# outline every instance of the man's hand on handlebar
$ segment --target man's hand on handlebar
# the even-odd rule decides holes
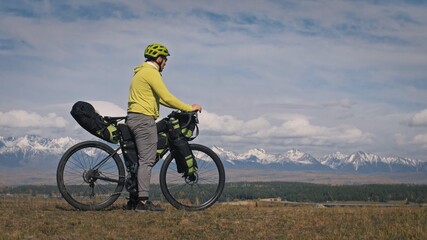
[[[192,110],[195,111],[197,111],[201,113],[202,111],[202,107],[198,104],[193,104],[192,106]]]

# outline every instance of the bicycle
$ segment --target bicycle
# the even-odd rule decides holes
[[[80,210],[102,210],[112,205],[120,196],[125,186],[129,193],[136,190],[131,186],[136,184],[135,164],[129,164],[125,159],[123,154],[124,146],[122,137],[120,133],[119,146],[115,149],[103,142],[97,141],[84,141],[73,146],[64,153],[58,165],[57,172],[57,185],[62,196],[72,206]],[[171,151],[171,145],[167,143],[164,149],[158,149],[157,161],[165,157],[160,170],[159,179],[161,191],[166,200],[175,208],[193,211],[203,210],[213,205],[219,198],[222,193],[225,182],[225,173],[223,165],[218,155],[209,148],[199,144],[189,144],[192,153],[197,165],[197,171],[190,176],[178,172],[175,158]],[[107,122],[117,127],[118,132],[123,128],[126,117],[103,117]],[[197,112],[185,113],[173,111],[165,120],[170,120],[172,115],[185,114],[196,120],[196,134],[187,140],[191,141],[199,135]],[[184,130],[190,121],[180,127]],[[126,176],[125,171],[124,161],[126,166]]]

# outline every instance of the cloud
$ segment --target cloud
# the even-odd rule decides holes
[[[353,108],[351,107],[355,104],[351,100],[347,98],[343,98],[338,100],[329,102],[323,105],[326,107],[336,107],[349,108]]]
[[[14,50],[25,47],[31,47],[29,44],[24,41],[16,39],[8,38],[0,38],[0,51],[9,50]]]
[[[427,127],[427,109],[425,109],[413,115],[409,120],[409,126],[422,127]]]
[[[420,113],[400,125],[395,124],[409,111],[414,111],[426,103],[427,48],[425,27],[427,23],[426,4],[411,4],[417,1],[266,1],[261,4],[256,0],[248,0],[243,3],[223,1],[194,1],[184,0],[177,4],[173,1],[146,1],[126,0],[119,3],[111,0],[39,1],[3,1],[0,10],[0,79],[0,108],[3,112],[10,109],[36,109],[58,103],[68,103],[81,99],[102,99],[95,108],[103,115],[126,115],[126,98],[133,67],[143,61],[143,48],[151,42],[162,42],[170,48],[172,55],[163,76],[168,87],[177,97],[189,103],[200,102],[204,108],[224,115],[204,113],[199,116],[208,120],[201,122],[206,128],[211,140],[237,144],[244,148],[260,144],[286,147],[295,144],[320,145],[317,149],[330,150],[324,145],[367,148],[392,148],[396,146],[393,136],[398,132],[404,133],[408,148],[419,151],[413,141],[418,129],[406,126],[427,126]],[[61,115],[71,123],[76,123],[68,116],[69,108],[64,111],[43,110]],[[29,132],[26,128],[10,129],[10,133]],[[65,135],[60,128],[55,128],[53,134]],[[141,22],[156,22],[141,27]],[[40,128],[42,134],[46,134],[47,128]],[[42,118],[48,118],[46,114],[37,114]],[[378,136],[378,141],[372,142],[373,136]],[[287,115],[278,120],[277,115]],[[386,112],[396,114],[391,117]]]
[[[414,143],[421,146],[426,149],[427,149],[427,134],[419,134],[414,137],[413,142]]]
[[[27,2],[23,3],[19,1],[3,2],[1,12],[12,15],[28,18],[43,18],[54,17],[68,22],[71,21],[75,21],[83,19],[86,20],[93,20],[95,21],[112,18],[127,19],[135,18],[135,14],[133,14],[132,7],[124,4],[114,2],[76,2],[70,3],[63,1],[53,1],[33,2]]]
[[[126,116],[127,112],[127,111],[115,104],[110,102],[104,101],[87,101],[92,104],[98,113],[103,116]]]
[[[397,145],[399,146],[403,146],[407,145],[406,135],[405,137],[405,135],[401,133],[396,133],[398,134],[395,134],[394,138]]]
[[[204,111],[199,116],[202,128],[215,134],[226,135],[233,135],[242,136],[255,134],[261,129],[267,129],[271,127],[269,122],[265,118],[260,118],[254,119],[247,121],[240,120],[232,116],[227,115],[221,116],[214,113]]]
[[[63,118],[58,116],[54,113],[50,113],[44,116],[37,114],[39,113],[30,112],[23,110],[12,110],[4,113],[0,111],[0,126],[4,127],[19,128],[25,128],[29,127],[40,128],[63,128],[67,126],[67,121]]]
[[[286,120],[280,124],[274,124],[265,118],[261,117],[245,121],[231,116],[220,116],[214,113],[205,112],[200,115],[201,128],[209,134],[227,141],[234,142],[255,142],[259,144],[266,143],[281,145],[285,142],[288,144],[301,144],[322,146],[327,145],[348,145],[372,142],[373,138],[372,134],[364,132],[354,126],[342,125],[335,127],[318,126],[313,124],[305,117],[296,117]]]
[[[416,135],[414,138],[414,142],[420,144],[420,143],[423,144],[427,144],[427,134],[418,134],[420,135]]]

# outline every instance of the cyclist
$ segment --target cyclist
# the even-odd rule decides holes
[[[187,112],[192,111],[202,111],[201,105],[197,104],[190,105],[181,101],[169,92],[162,79],[161,73],[164,69],[169,56],[170,56],[168,49],[162,44],[155,43],[150,45],[145,49],[144,56],[147,60],[140,65],[134,68],[134,75],[131,80],[128,99],[127,120],[127,124],[134,135],[139,157],[139,165],[137,174],[138,182],[138,196],[132,196],[128,203],[127,208],[130,209],[134,208],[138,211],[164,211],[161,207],[153,204],[149,199],[149,191],[152,169],[156,162],[157,138],[157,129],[155,121],[159,116],[159,104],[171,108]]]

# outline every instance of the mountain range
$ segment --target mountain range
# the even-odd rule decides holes
[[[291,149],[281,154],[272,154],[265,151],[264,149],[256,148],[243,153],[236,153],[217,146],[213,146],[212,150],[219,155],[224,164],[227,169],[272,169],[288,171],[314,171],[337,172],[354,172],[365,173],[388,172],[427,172],[427,162],[408,158],[400,157],[381,156],[360,151],[349,154],[345,154],[338,152],[327,155],[317,159],[311,155],[302,151],[295,149]],[[51,168],[56,167],[63,153],[69,148],[80,141],[69,137],[59,138],[46,138],[34,135],[28,135],[21,137],[0,137],[0,166],[12,168],[24,167],[45,168]]]
[[[27,136],[15,138],[13,137],[4,137],[0,136],[0,166],[11,167],[13,168],[18,167],[45,168],[49,168],[56,167],[63,153],[69,148],[80,141],[74,139],[69,137],[59,138],[54,139],[46,138],[34,135],[27,135]]]
[[[318,159],[307,153],[296,149],[291,149],[282,154],[272,154],[268,153],[263,149],[252,149],[242,154],[240,154],[217,147],[212,147],[213,151],[219,155],[227,168],[254,168],[258,169],[263,168],[279,169],[291,171],[305,170],[316,171],[336,171],[343,172],[347,171],[364,173],[387,172],[414,172],[427,171],[427,162],[403,157],[385,157],[360,151],[348,155],[338,152],[330,154]]]

